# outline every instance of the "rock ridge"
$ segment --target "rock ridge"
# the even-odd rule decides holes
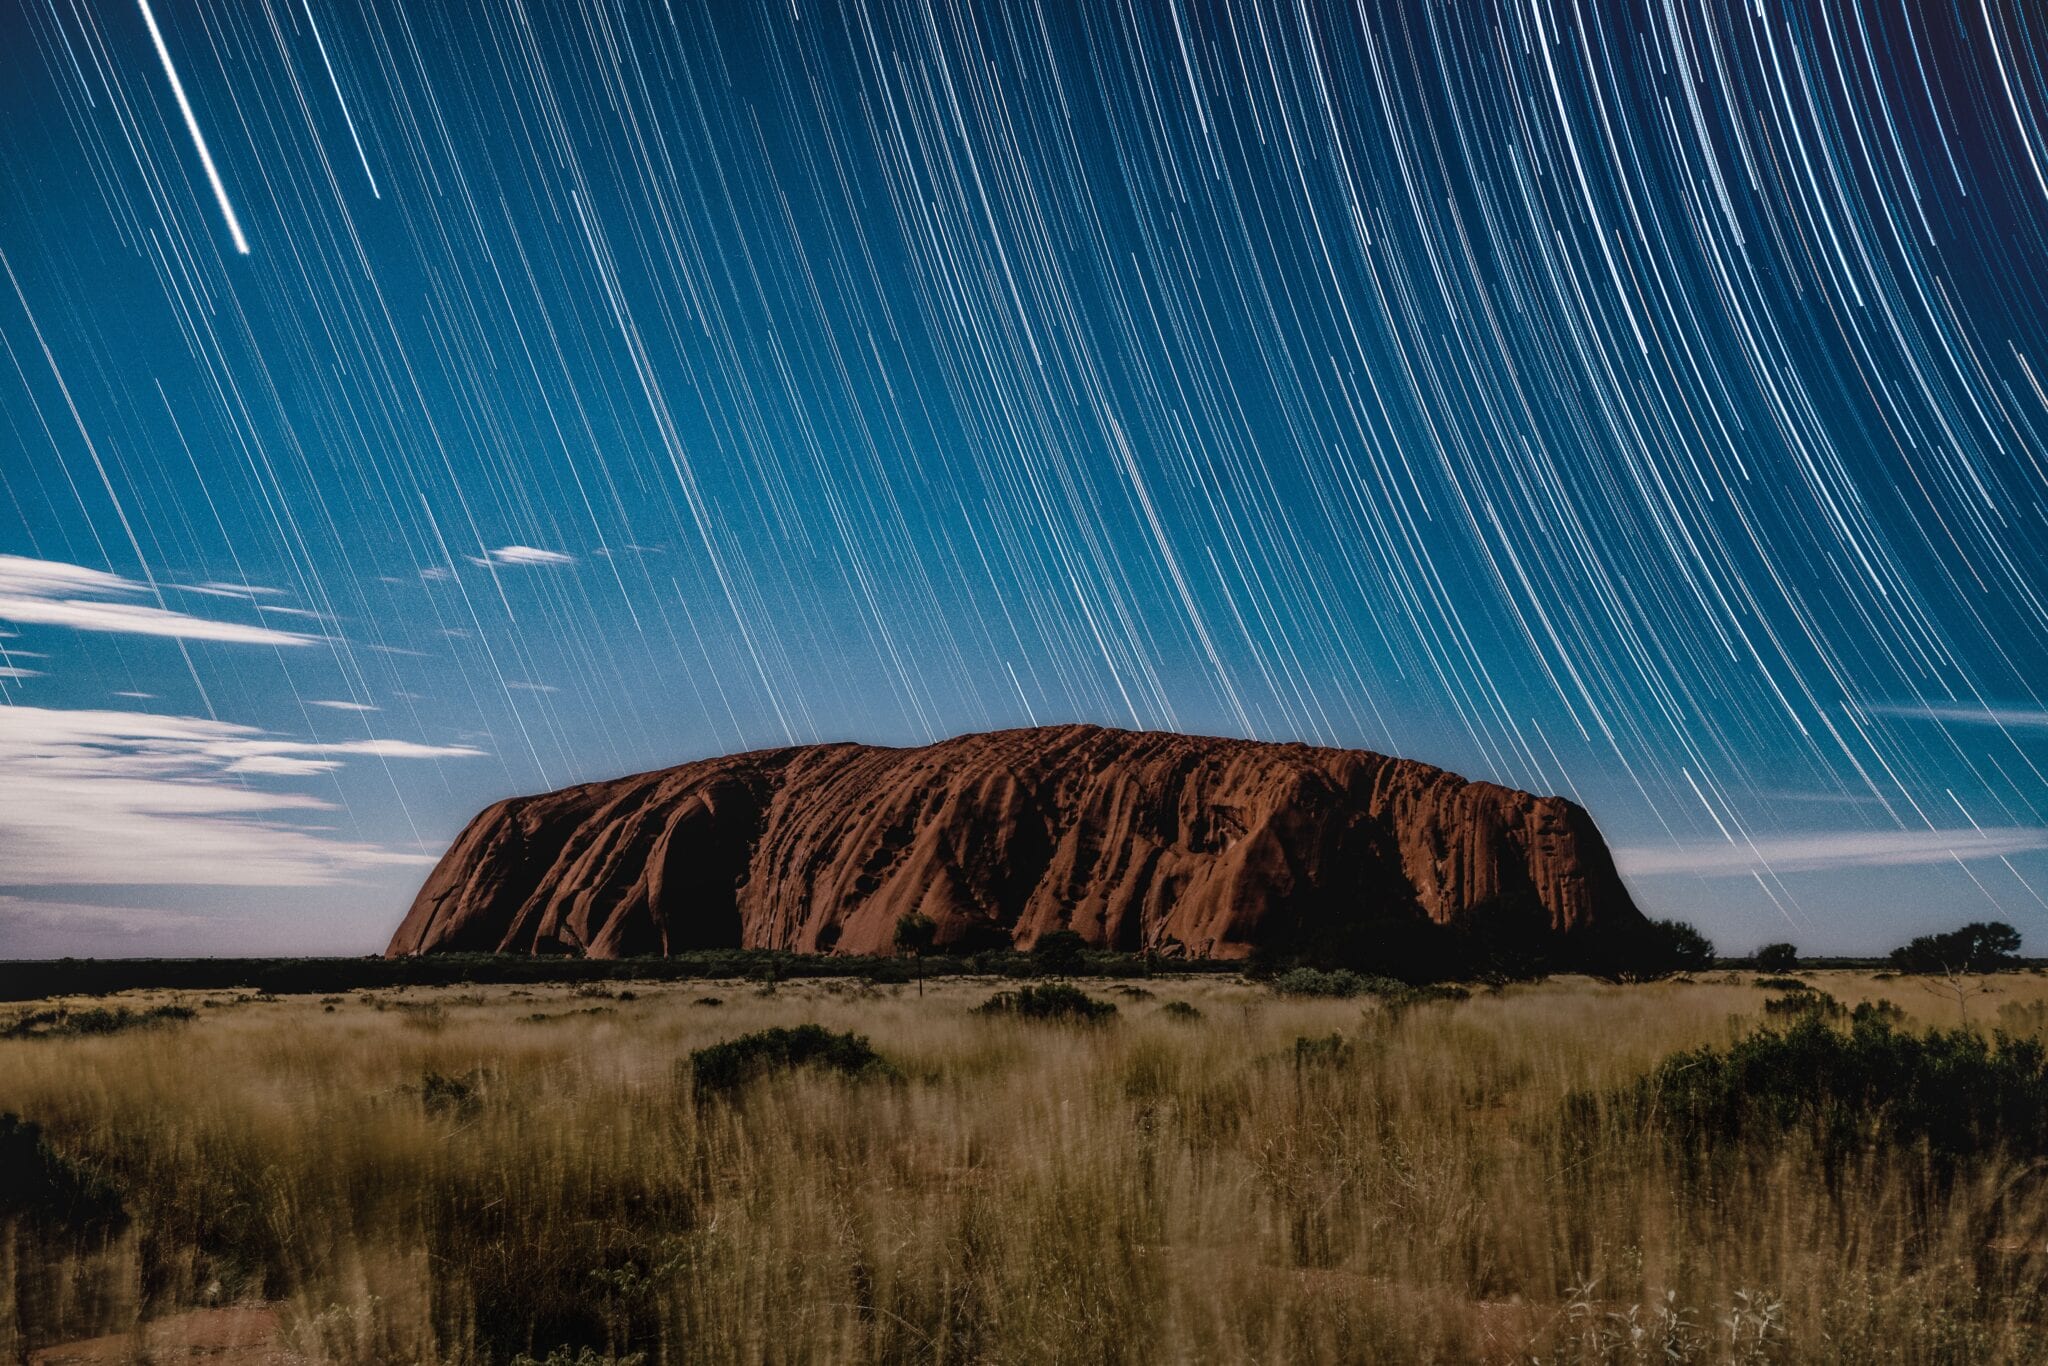
[[[941,948],[1028,947],[1049,931],[1072,928],[1098,947],[1219,958],[1326,937],[1428,925],[1546,945],[1586,947],[1644,924],[1593,821],[1581,807],[1367,751],[1067,725],[965,735],[915,749],[832,743],[744,753],[497,802],[475,817],[426,880],[386,954],[464,951],[622,956],[740,947],[810,952],[889,953],[902,915],[930,916]]]

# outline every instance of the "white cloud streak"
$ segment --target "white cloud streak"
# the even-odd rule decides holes
[[[2008,730],[2048,730],[2048,710],[2032,707],[1972,706],[1941,703],[1877,704],[1866,709],[1873,715],[1950,724],[1995,726]]]
[[[1758,839],[1751,845],[1720,842],[1678,846],[1645,846],[1613,850],[1617,866],[1627,876],[1749,877],[1753,872],[1778,875],[1933,864],[2001,858],[2048,850],[2048,829],[2024,827],[1922,831],[1849,831],[1823,832]]]
[[[27,625],[48,625],[83,631],[297,648],[320,643],[321,637],[257,625],[217,621],[119,599],[145,591],[143,585],[114,574],[67,563],[0,554],[0,620]]]
[[[278,738],[256,728],[201,718],[16,706],[0,713],[0,886],[91,885],[313,886],[341,881],[370,867],[431,863],[431,856],[331,838],[289,820],[329,809],[329,804],[309,794],[258,790],[241,781],[249,776],[306,777],[330,772],[351,758],[469,758],[482,750],[375,738],[327,745]]]
[[[567,566],[576,563],[575,556],[562,552],[520,545],[511,545],[488,551],[485,557],[476,559],[475,563],[505,566]]]

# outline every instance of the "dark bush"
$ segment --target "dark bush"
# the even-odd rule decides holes
[[[1824,1159],[1833,1163],[1852,1153],[1883,1147],[1921,1147],[1943,1164],[2002,1151],[2022,1158],[2048,1157],[2048,1048],[2040,1040],[1999,1035],[1992,1042],[1970,1031],[1905,1033],[1882,1005],[1859,1008],[1846,1032],[1810,1011],[1781,1031],[1761,1030],[1724,1050],[1708,1047],[1671,1055],[1640,1086],[1633,1101],[1643,1122],[1652,1122],[1682,1147],[1694,1153],[1743,1138],[1770,1139],[1798,1129],[1812,1134]]]
[[[1071,975],[1080,971],[1086,961],[1088,945],[1084,937],[1076,931],[1061,929],[1039,936],[1030,952],[1031,959],[1040,972],[1055,975]]]
[[[1202,1018],[1202,1011],[1188,1001],[1176,1000],[1167,1002],[1162,1008],[1162,1014],[1178,1021],[1191,1022]]]
[[[1641,941],[1634,956],[1633,970],[1636,976],[1661,976],[1682,972],[1704,971],[1712,967],[1715,960],[1715,947],[1709,939],[1688,923],[1675,920],[1651,921],[1640,936]]]
[[[1056,983],[1043,985],[1027,985],[1016,990],[997,993],[975,1009],[975,1013],[987,1015],[1008,1015],[1032,1019],[1082,1023],[1103,1023],[1118,1013],[1114,1003],[1096,1000],[1070,985]]]
[[[890,1074],[893,1070],[864,1037],[847,1032],[833,1032],[813,1023],[789,1028],[775,1027],[693,1051],[688,1064],[699,1096],[730,1092],[769,1072],[805,1067],[821,1068],[850,1078]]]
[[[473,1070],[458,1077],[430,1070],[423,1074],[419,1090],[422,1106],[429,1114],[468,1117],[481,1108],[485,1074],[480,1070]],[[543,1019],[549,1018],[543,1015],[532,1018]]]
[[[1372,983],[1392,980],[1371,978],[1347,969],[1323,970],[1310,967],[1297,967],[1280,974],[1272,982],[1273,989],[1281,995],[1346,999],[1365,994],[1372,989]]]
[[[1881,999],[1874,1002],[1859,1003],[1849,1014],[1852,1023],[1868,1020],[1880,1021],[1893,1026],[1903,1025],[1906,1017],[1903,1009],[1890,1001]]]
[[[21,1218],[43,1227],[74,1232],[119,1229],[128,1219],[114,1187],[51,1147],[38,1125],[12,1113],[0,1114],[0,1217]]]
[[[1893,968],[1903,973],[1928,974],[1955,972],[1984,973],[2017,969],[2021,934],[2005,922],[1975,922],[1946,933],[1918,937],[1891,952],[1889,960]]]
[[[1798,967],[1799,953],[1795,945],[1788,942],[1778,942],[1763,946],[1754,953],[1755,966],[1762,971],[1772,973],[1789,973]]]
[[[1354,1044],[1338,1032],[1326,1036],[1318,1037],[1300,1036],[1295,1040],[1293,1052],[1296,1067],[1321,1066],[1340,1066],[1350,1062],[1354,1054]]]
[[[1767,1014],[1798,1016],[1812,1014],[1829,1019],[1839,1018],[1847,1013],[1840,1003],[1829,993],[1808,988],[1802,985],[1764,1003],[1764,1009]]]
[[[1757,977],[1752,984],[1759,989],[1782,991],[1801,991],[1809,989],[1809,984],[1802,979],[1784,976]]]
[[[183,1005],[164,1005],[133,1012],[125,1007],[90,1007],[78,1010],[62,1007],[28,1012],[15,1018],[0,1030],[0,1038],[50,1038],[98,1036],[186,1021],[196,1018],[196,1011]]]
[[[1344,969],[1325,971],[1312,968],[1296,968],[1280,976],[1273,984],[1274,990],[1285,995],[1342,999],[1364,996],[1375,996],[1388,1008],[1398,1010],[1411,1006],[1435,1002],[1454,1002],[1469,999],[1469,992],[1458,986],[1435,984],[1414,985],[1392,978],[1360,974]]]

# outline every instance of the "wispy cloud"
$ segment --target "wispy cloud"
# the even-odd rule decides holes
[[[2048,709],[2029,706],[1973,706],[1949,703],[1916,703],[1872,705],[1866,709],[1873,715],[1950,724],[1995,726],[2009,730],[2048,730]]]
[[[567,566],[576,563],[575,556],[562,552],[520,545],[510,545],[487,551],[484,557],[472,557],[474,563],[503,566]]]
[[[218,621],[126,600],[146,591],[145,586],[121,576],[79,565],[0,554],[0,619],[18,624],[59,626],[75,630],[260,645],[300,647],[318,643],[321,637],[256,625]]]
[[[208,929],[237,928],[233,920],[178,911],[78,903],[0,895],[0,956],[29,957],[78,952],[81,944],[95,954],[120,955],[142,951],[174,949],[189,941],[190,934]]]
[[[2048,828],[1996,827],[1922,831],[1839,831],[1761,838],[1748,845],[1721,841],[1680,846],[1649,846],[1615,849],[1616,864],[1625,875],[1646,876],[1687,875],[1707,877],[1748,876],[1754,873],[1788,874],[1917,865],[1996,858],[2048,850]]]
[[[293,820],[328,809],[328,803],[307,793],[262,791],[243,782],[248,776],[303,777],[329,772],[351,758],[468,758],[483,753],[473,747],[378,739],[324,745],[281,738],[253,727],[193,717],[16,706],[0,712],[0,886],[129,885],[309,886],[335,882],[377,865],[430,863],[431,857],[328,837]]]
[[[381,709],[373,705],[343,700],[316,699],[308,701],[305,705],[331,710],[362,713],[376,712]]]

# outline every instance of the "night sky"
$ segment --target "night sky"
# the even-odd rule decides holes
[[[732,750],[835,738],[913,744],[963,731],[1065,720],[1368,747],[1584,802],[1607,833],[1645,910],[1692,920],[1733,953],[1770,939],[1857,953],[1960,919],[2007,918],[2048,952],[2048,508],[2048,20],[2033,0],[1339,5],[631,3],[0,0],[0,723],[0,954],[363,952],[380,948],[433,858],[488,799]]]

